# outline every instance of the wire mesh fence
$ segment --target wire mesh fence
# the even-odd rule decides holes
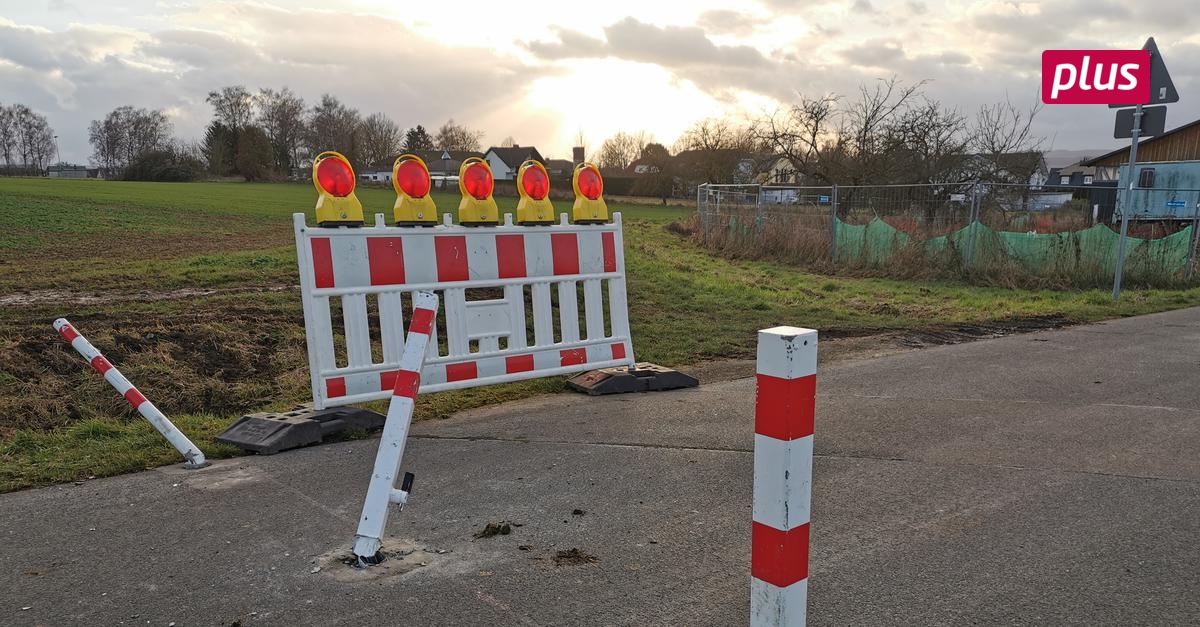
[[[1005,284],[1100,286],[1112,283],[1121,238],[1116,223],[1125,204],[1133,208],[1123,274],[1128,284],[1165,286],[1189,283],[1193,280],[1200,193],[1195,190],[1133,189],[1128,200],[1120,199],[1116,187],[1088,186],[1084,187],[959,183],[932,185],[880,185],[791,187],[746,185],[702,185],[698,191],[697,237],[709,248],[736,257],[763,257],[901,276],[954,276]]]

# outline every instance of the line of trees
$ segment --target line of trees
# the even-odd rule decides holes
[[[633,192],[656,196],[682,193],[697,182],[726,183],[753,182],[755,171],[744,171],[746,162],[761,164],[783,156],[794,169],[791,183],[817,185],[838,184],[939,183],[972,181],[1025,182],[1039,168],[1044,140],[1033,132],[1033,122],[1042,105],[1037,102],[1025,109],[1007,100],[982,107],[971,117],[926,95],[924,82],[907,85],[893,77],[861,85],[857,94],[851,98],[835,95],[805,96],[775,111],[743,119],[715,118],[700,120],[685,130],[673,146],[674,157],[645,131],[616,133],[601,144],[595,158],[601,168],[614,174],[641,159]]]
[[[3,161],[5,173],[22,175],[41,174],[55,156],[56,142],[54,130],[50,127],[46,118],[23,104],[0,105],[0,157]]]
[[[242,86],[231,86],[210,92],[206,99],[214,114],[200,142],[190,143],[173,138],[172,123],[163,111],[121,106],[88,126],[93,163],[103,169],[105,177],[138,180],[193,180],[207,176],[240,176],[250,181],[285,178],[308,165],[318,152],[335,150],[347,156],[356,168],[386,165],[400,152],[438,149],[479,151],[484,133],[449,120],[432,134],[420,125],[404,130],[383,112],[362,117],[359,111],[342,103],[337,97],[325,93],[312,107],[287,87],[279,89],[263,88],[254,93]]]
[[[213,108],[213,118],[206,131],[202,149],[211,174],[219,176],[241,175],[248,180],[259,180],[289,175],[294,169],[302,167],[317,153],[327,150],[340,151],[358,168],[385,164],[402,151],[439,149],[479,151],[483,133],[449,120],[432,135],[421,124],[405,130],[385,114],[377,112],[365,117],[330,94],[322,95],[318,102],[308,108],[302,98],[285,87],[279,90],[264,88],[254,93],[242,86],[230,86],[209,93],[207,101]]]

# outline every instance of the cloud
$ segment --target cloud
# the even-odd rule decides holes
[[[745,36],[751,34],[760,26],[768,22],[767,18],[753,15],[744,11],[738,11],[723,9],[705,11],[697,19],[696,24],[706,33]]]

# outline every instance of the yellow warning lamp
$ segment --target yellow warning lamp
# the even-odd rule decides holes
[[[420,157],[410,154],[404,154],[397,158],[393,165],[392,177],[393,187],[398,195],[394,207],[394,218],[397,226],[433,226],[437,224],[437,207],[429,194],[431,187],[431,177],[427,166]]]
[[[516,214],[516,223],[523,225],[548,225],[554,223],[554,208],[548,197],[549,189],[549,177],[545,167],[542,163],[536,160],[527,160],[519,166],[517,177],[520,199],[517,205]]]
[[[356,181],[353,169],[347,158],[338,152],[326,151],[316,156],[313,163],[313,183],[319,195],[316,206],[316,218],[318,227],[362,226],[364,218],[362,206],[354,193]]]
[[[460,167],[459,180],[460,192],[462,196],[459,207],[459,224],[467,226],[497,225],[499,221],[499,211],[493,196],[494,181],[492,171],[487,162],[477,156],[464,159]]]
[[[577,165],[574,171],[572,183],[576,198],[572,210],[572,223],[577,224],[598,224],[607,223],[609,219],[609,212],[602,196],[603,190],[603,180],[598,167],[591,163],[584,162]]]

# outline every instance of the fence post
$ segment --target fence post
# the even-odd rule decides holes
[[[414,292],[413,297],[413,313],[395,381],[386,419],[356,535],[354,550],[361,566],[377,564],[384,560],[380,550],[391,503],[402,507],[407,501],[413,478],[412,473],[405,473],[400,490],[395,489],[395,480],[400,468],[420,381],[429,338],[433,331],[439,300],[434,292]]]
[[[969,218],[968,229],[965,246],[963,263],[964,269],[969,269],[973,264],[974,252],[975,250],[976,228],[975,224],[979,214],[980,200],[980,191],[977,184],[972,191],[972,203]]]
[[[831,219],[831,232],[830,255],[831,263],[836,264],[837,250],[838,222],[838,210],[839,204],[838,187],[835,182],[831,187]]]
[[[803,626],[806,621],[807,583],[809,564],[810,515],[817,350],[817,332],[810,329],[783,326],[759,331],[757,350],[757,384],[755,416],[751,585],[751,627]]]

